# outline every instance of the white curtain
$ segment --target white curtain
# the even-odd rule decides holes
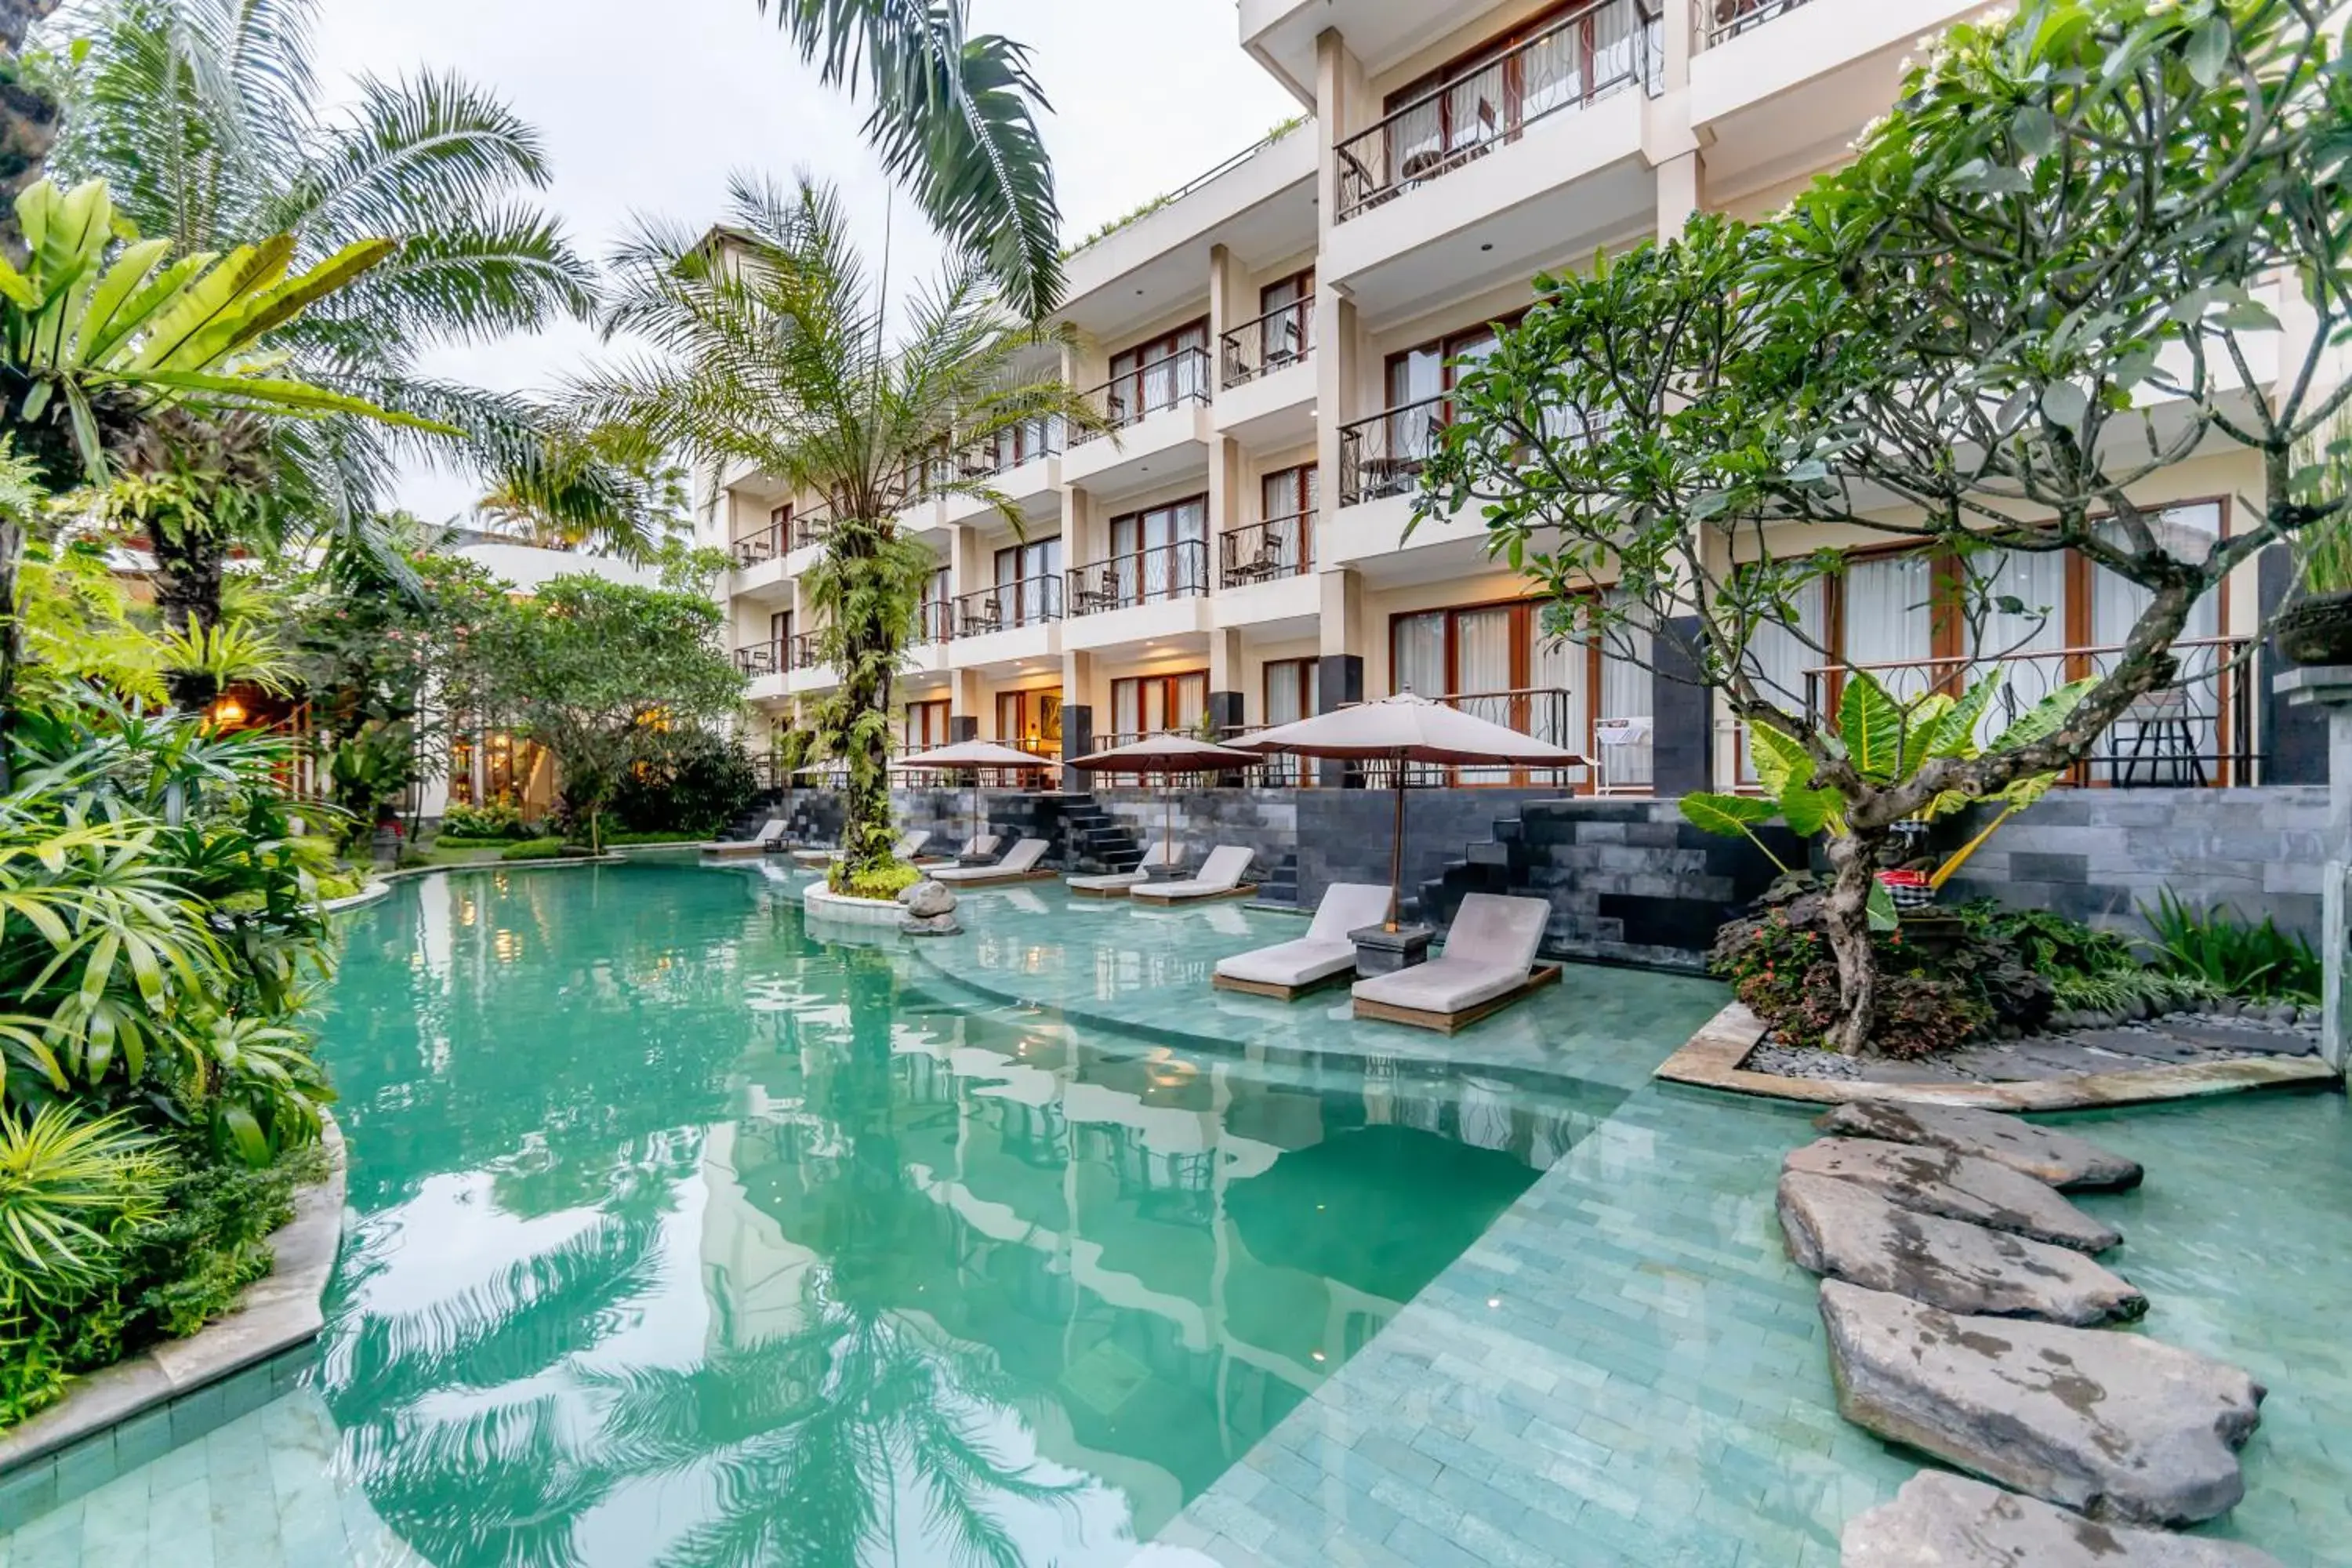
[[[1937,669],[1926,663],[1933,658],[1934,574],[1932,559],[1922,552],[1853,563],[1844,576],[1844,661],[1853,667],[1895,666],[1871,669],[1875,678],[1899,699],[1924,695],[1936,685]]]
[[[1501,607],[1460,614],[1455,618],[1455,658],[1457,686],[1460,692],[1484,694],[1477,700],[1460,704],[1465,710],[1496,723],[1509,725],[1517,718],[1512,699],[1505,694],[1512,690],[1512,609]],[[1459,775],[1464,784],[1507,781],[1512,775],[1509,769],[1465,769]]]
[[[1418,695],[1433,698],[1446,694],[1445,616],[1441,611],[1405,617],[1397,622],[1394,647],[1396,668],[1391,671],[1391,689],[1392,692],[1411,691]]]
[[[1761,697],[1792,712],[1801,713],[1808,697],[1807,670],[1824,663],[1822,654],[1787,628],[1774,623],[1759,627],[1749,643],[1747,661]],[[1792,596],[1797,620],[1818,643],[1825,634],[1821,582],[1806,582]],[[1745,783],[1756,778],[1750,749],[1742,746],[1740,776]]]
[[[1966,566],[1973,580],[1968,596],[1972,616],[1980,601],[1984,611],[1977,622],[1962,624],[1962,649],[1975,661],[1965,673],[1969,683],[1993,674],[1996,661],[2004,684],[1979,726],[1979,740],[1990,741],[2023,711],[2068,679],[2068,661],[2060,656],[2067,646],[2066,556],[2057,552],[1999,552],[1970,560]],[[2018,602],[2014,610],[2000,608],[2003,597]]]
[[[1600,719],[1650,718],[1654,706],[1654,677],[1649,667],[1654,656],[1654,637],[1647,624],[1635,624],[1640,614],[1623,594],[1612,591],[1609,597],[1612,609],[1634,618],[1621,623],[1601,638]],[[1645,744],[1612,748],[1605,784],[1612,789],[1646,785],[1654,782],[1651,748]]]

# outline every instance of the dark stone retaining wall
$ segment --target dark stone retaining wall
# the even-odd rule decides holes
[[[2136,910],[2167,887],[2194,905],[2233,904],[2241,913],[2317,936],[2327,798],[2324,785],[2284,785],[2246,790],[2082,789],[2055,792],[1998,833],[1946,890],[1948,900],[1990,897],[2019,906],[2048,908],[2113,930],[2143,930]],[[1513,888],[1546,897],[1556,909],[1549,948],[1559,954],[1689,969],[1727,912],[1768,886],[1773,868],[1748,843],[1699,834],[1670,800],[1562,800],[1545,789],[1414,790],[1408,802],[1406,892],[1410,898],[1465,860],[1471,844],[1493,846],[1498,822],[1521,819],[1521,864],[1509,871]],[[1392,800],[1386,791],[1328,789],[1189,789],[1173,792],[1179,836],[1196,855],[1213,843],[1248,844],[1259,856],[1254,876],[1263,881],[1295,854],[1298,902],[1310,908],[1332,882],[1388,880]],[[964,837],[968,795],[959,790],[903,791],[898,805],[909,826],[931,826],[943,845]],[[1097,791],[1097,804],[1147,843],[1160,832],[1161,799],[1154,789]],[[1006,833],[1034,824],[1051,833],[1040,798],[1007,791],[985,795],[987,819]],[[1974,814],[1941,825],[1937,847],[1958,847],[1989,817]]]

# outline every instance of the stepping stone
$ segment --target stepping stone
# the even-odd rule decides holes
[[[1868,1081],[1886,1083],[1948,1083],[1971,1081],[1967,1076],[1941,1061],[1903,1061],[1871,1058],[1860,1062],[1860,1076]]]
[[[2166,1020],[2159,1020],[2155,1026],[2167,1035],[2215,1050],[2238,1050],[2288,1057],[2313,1055],[2317,1050],[2317,1040],[2307,1035],[2222,1023]]]
[[[1923,1471],[1902,1488],[1894,1500],[1851,1520],[1843,1533],[1841,1568],[2282,1568],[2274,1557],[2245,1544],[2101,1524],[2041,1501],[1942,1471]]]
[[[2116,1028],[2078,1032],[2069,1037],[2084,1045],[2119,1055],[2158,1062],[2177,1063],[2201,1060],[2212,1054],[2209,1048],[2190,1041],[2155,1032]]]
[[[1779,1182],[1778,1210],[1791,1257],[1801,1268],[1876,1291],[1893,1292],[1946,1311],[2083,1326],[2137,1321],[2147,1311],[2147,1299],[2130,1283],[2079,1253],[1958,1220],[1911,1212],[1861,1184],[1823,1175],[1790,1172]]]
[[[1992,1160],[2060,1189],[2105,1189],[2136,1187],[2143,1179],[2141,1166],[2085,1140],[1998,1113],[1958,1108],[1906,1105],[1889,1101],[1861,1101],[1839,1105],[1815,1123],[1820,1130],[1829,1132],[1931,1146]]]
[[[2257,1424],[2263,1388],[2242,1370],[2139,1335],[1950,1313],[1892,1294],[1825,1279],[1819,1292],[1842,1415],[1889,1440],[1909,1445],[1969,1472],[2101,1521],[2140,1525],[2179,1526],[2211,1519],[2235,1506],[2245,1490],[2237,1453]]]
[[[2116,1246],[2123,1239],[2116,1230],[2091,1217],[2043,1183],[1990,1160],[1942,1149],[1870,1139],[1825,1138],[1789,1154],[1783,1170],[1834,1177],[1865,1185],[1901,1208],[2015,1233],[2048,1244],[2096,1253]]]

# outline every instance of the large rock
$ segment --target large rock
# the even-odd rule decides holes
[[[2114,1228],[2092,1218],[2047,1185],[2007,1165],[1943,1148],[1860,1138],[1825,1138],[1790,1153],[1783,1169],[1834,1177],[1868,1186],[1901,1208],[2017,1233],[2039,1241],[2091,1252],[2106,1250],[2123,1239]]]
[[[2137,1320],[2147,1310],[2147,1299],[2128,1282],[2078,1253],[1966,1222],[1911,1212],[1864,1185],[1794,1170],[1780,1179],[1779,1213],[1791,1256],[1802,1268],[1874,1290],[1895,1292],[1948,1311],[2085,1326]]]
[[[898,901],[908,910],[909,917],[916,920],[929,920],[950,914],[958,906],[957,896],[949,887],[926,878],[911,886],[899,894]]]
[[[1842,1414],[1884,1437],[1917,1447],[1960,1468],[2102,1521],[2154,1525],[2187,1524],[2215,1517],[2235,1505],[2244,1490],[2237,1453],[2258,1422],[2263,1389],[2242,1370],[2138,1335],[1950,1313],[1895,1295],[1826,1279],[1820,1296]]]
[[[1816,1123],[1822,1131],[1929,1146],[1990,1160],[2061,1189],[2107,1189],[2137,1186],[2143,1177],[2140,1165],[2086,1141],[1994,1112],[1886,1101],[1857,1101],[1838,1106]]]
[[[1895,1500],[1853,1518],[1843,1531],[1842,1568],[2281,1568],[2275,1558],[2244,1544],[2113,1526],[1975,1480],[1937,1471],[1923,1471],[1904,1486]]]

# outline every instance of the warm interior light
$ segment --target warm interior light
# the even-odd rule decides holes
[[[231,725],[242,722],[247,717],[247,709],[232,695],[225,695],[215,702],[211,711],[211,717],[215,725]]]

